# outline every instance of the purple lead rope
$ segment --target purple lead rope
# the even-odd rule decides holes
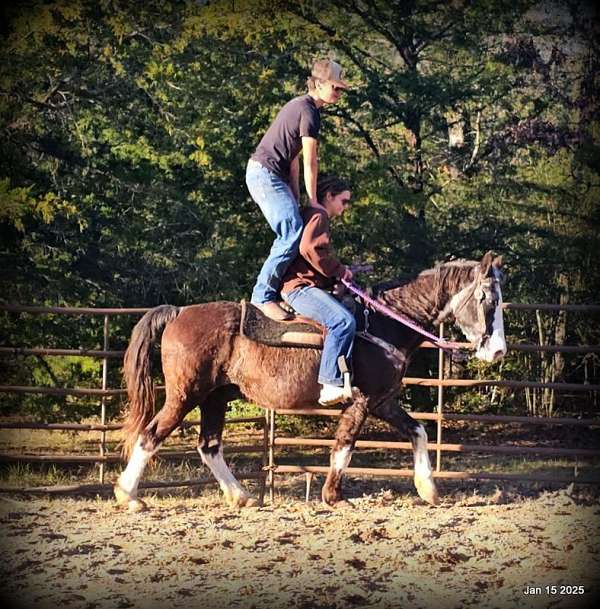
[[[431,333],[427,331],[410,319],[398,313],[367,295],[366,292],[351,282],[342,279],[341,281],[347,288],[358,296],[376,310],[386,316],[391,318],[408,327],[427,338],[436,346],[444,350],[450,352],[461,347],[460,343],[443,340]]]

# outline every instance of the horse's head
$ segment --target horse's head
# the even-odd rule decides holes
[[[492,252],[487,252],[475,269],[473,280],[451,298],[446,309],[447,317],[452,316],[467,338],[476,348],[475,357],[487,362],[492,362],[504,356],[507,350],[504,330],[502,308],[502,298],[500,285],[501,273],[501,257],[494,258]]]

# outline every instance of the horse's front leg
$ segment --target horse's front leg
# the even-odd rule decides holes
[[[368,413],[366,396],[356,391],[353,403],[345,409],[341,416],[335,437],[335,443],[331,453],[330,468],[322,490],[322,500],[330,506],[345,504],[342,491],[342,480],[344,471],[349,465],[356,440]]]
[[[400,432],[409,436],[413,447],[414,463],[414,480],[419,496],[428,503],[435,505],[439,502],[438,492],[433,477],[433,472],[430,462],[427,447],[427,435],[423,426],[410,417],[402,408],[390,400],[376,406],[372,411],[373,415],[385,421],[394,427]]]

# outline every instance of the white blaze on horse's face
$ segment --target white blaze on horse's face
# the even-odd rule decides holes
[[[477,358],[487,362],[492,362],[504,356],[507,350],[504,329],[502,307],[502,297],[500,285],[500,273],[499,266],[489,265],[484,273],[477,276],[474,282],[453,297],[450,307],[457,323],[469,341],[475,345],[476,349],[475,354]]]
[[[487,340],[483,340],[476,351],[476,357],[487,362],[492,362],[503,357],[507,350],[504,329],[502,305],[502,297],[500,285],[500,272],[494,267],[492,267],[494,278],[493,286],[496,293],[496,305],[493,313],[492,328],[491,333],[487,338]]]

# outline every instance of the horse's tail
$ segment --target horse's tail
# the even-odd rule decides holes
[[[122,456],[128,460],[133,450],[138,435],[154,417],[155,403],[154,383],[151,374],[151,353],[153,345],[166,325],[178,316],[181,308],[170,305],[161,305],[147,312],[139,321],[133,329],[129,345],[124,356],[124,377],[127,388],[129,406],[126,419],[123,427],[124,439],[122,449]]]

